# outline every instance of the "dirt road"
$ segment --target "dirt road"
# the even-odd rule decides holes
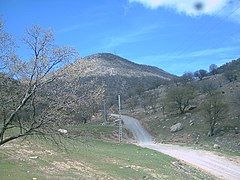
[[[153,142],[152,137],[143,127],[137,119],[127,116],[122,116],[122,119],[126,128],[130,130],[133,134],[134,138],[137,142],[139,146],[155,150],[160,152],[171,156],[201,169],[211,174],[220,179],[233,180],[240,180],[240,164],[235,163],[223,157],[218,156],[211,152],[200,150],[194,150],[187,147],[183,147],[175,145],[161,144],[157,144]],[[112,116],[118,116],[117,114]]]

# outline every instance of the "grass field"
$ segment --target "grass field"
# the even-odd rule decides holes
[[[51,179],[211,179],[211,177],[185,164],[180,162],[173,158],[151,150],[138,147],[134,145],[126,144],[120,144],[113,142],[98,140],[94,136],[89,138],[85,137],[76,137],[73,139],[62,139],[62,142],[66,150],[60,148],[48,141],[34,137],[29,138],[23,142],[19,140],[12,142],[0,147],[0,169],[1,179],[33,179],[31,178],[44,179],[48,178]],[[112,134],[112,127],[102,127],[87,125],[85,128],[94,130],[89,134],[97,134],[101,131],[105,131],[105,136]],[[71,128],[75,131],[84,131],[84,126],[80,128],[78,127]]]

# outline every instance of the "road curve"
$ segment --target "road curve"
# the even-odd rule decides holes
[[[142,147],[152,149],[171,156],[201,169],[211,174],[220,179],[233,180],[240,180],[240,164],[235,163],[223,157],[218,156],[211,152],[200,150],[194,150],[190,148],[186,147],[182,147],[177,145],[159,144],[154,143],[152,136],[146,131],[137,119],[127,116],[121,116],[125,127],[131,131],[138,145]],[[114,114],[111,116],[119,116]]]

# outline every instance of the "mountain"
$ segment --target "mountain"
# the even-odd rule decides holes
[[[160,79],[169,80],[174,76],[156,67],[144,65],[141,65],[130,61],[119,56],[114,55],[109,53],[98,53],[100,54],[96,54],[85,57],[79,60],[73,64],[68,67],[68,69],[70,68],[75,73],[70,75],[72,75],[81,76],[79,77],[100,76],[113,76],[117,75],[129,77],[139,77],[148,76],[159,77]]]
[[[107,95],[113,97],[120,93],[123,97],[127,97],[133,93],[136,93],[136,91],[144,90],[153,88],[165,83],[170,80],[175,76],[168,73],[163,70],[156,67],[138,64],[130,61],[121,57],[108,53],[100,53],[85,57],[75,62],[69,66],[61,70],[61,75],[62,73],[64,79],[68,80],[77,80],[77,82],[85,85],[93,81],[95,85],[101,85],[105,86]]]

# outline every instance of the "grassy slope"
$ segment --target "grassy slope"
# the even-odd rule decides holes
[[[181,163],[172,163],[178,161],[170,157],[154,151],[127,144],[121,144],[88,138],[77,137],[73,140],[64,139],[63,144],[67,147],[67,151],[64,151],[58,148],[51,143],[33,137],[24,142],[18,141],[20,140],[7,144],[0,148],[0,173],[2,179],[27,179],[34,178],[43,179],[47,178],[54,179],[68,179],[72,178],[77,179],[194,179],[211,178],[197,170]],[[99,127],[99,130],[110,133],[112,130],[108,128]],[[87,125],[88,132],[91,129],[98,129],[98,128],[95,124],[93,128]],[[35,156],[39,157],[35,159],[30,158]],[[84,130],[82,126],[80,131]],[[96,134],[95,130],[92,134]]]
[[[143,113],[139,113],[132,115],[142,120],[145,126],[148,130],[155,138],[156,142],[166,143],[177,144],[199,148],[201,149],[212,150],[226,154],[231,155],[235,155],[240,156],[239,145],[240,134],[236,134],[232,131],[224,132],[211,137],[207,137],[208,127],[203,120],[199,118],[199,112],[193,113],[190,117],[184,118],[184,115],[174,116],[163,117],[161,113],[155,113],[151,115],[146,115]],[[179,122],[183,123],[184,130],[174,133],[170,133],[170,127]],[[218,144],[222,147],[219,149],[213,149],[214,144]],[[194,119],[194,125],[190,126],[189,121]],[[233,123],[238,123],[239,119],[235,119]]]
[[[227,116],[225,121],[219,122],[216,128],[228,127],[230,128],[225,128],[225,130],[214,136],[210,137],[206,136],[210,128],[203,118],[199,106],[198,102],[202,100],[200,96],[199,99],[195,99],[195,104],[197,101],[198,108],[194,110],[189,112],[188,111],[189,115],[184,115],[178,114],[172,115],[167,113],[164,116],[160,110],[155,113],[146,113],[142,111],[138,111],[130,114],[141,120],[142,122],[148,130],[156,139],[156,141],[164,143],[174,143],[201,148],[209,150],[214,150],[225,154],[234,155],[240,156],[240,133],[236,135],[234,129],[236,126],[240,130],[240,117],[238,107],[231,103],[234,96],[234,93],[240,90],[240,81],[237,82],[233,83],[229,83],[225,82],[219,90],[224,93],[225,100],[229,105],[230,110]],[[175,133],[170,133],[170,127],[179,122],[183,124],[183,130]],[[213,146],[214,144],[218,144],[222,147],[219,149],[214,149]],[[193,119],[194,125],[190,126],[190,121]]]

